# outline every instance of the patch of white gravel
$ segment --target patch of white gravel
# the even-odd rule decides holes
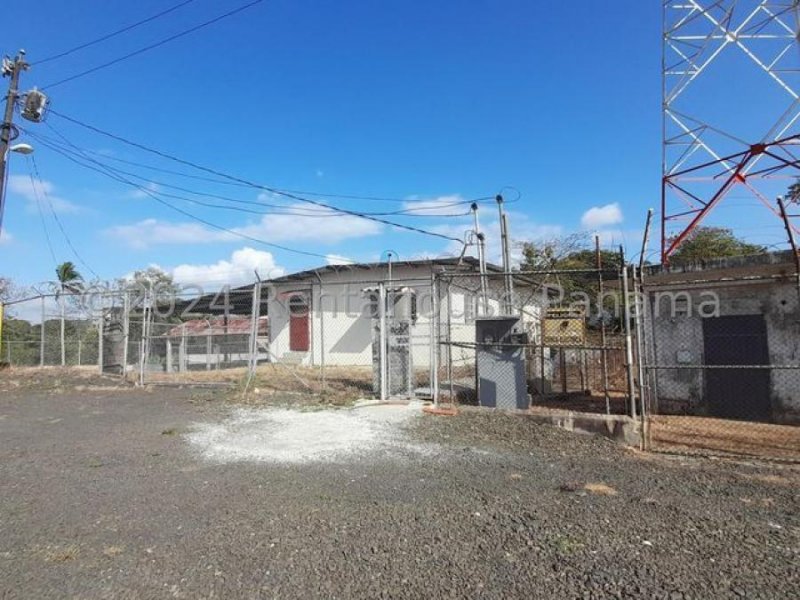
[[[412,443],[406,437],[401,426],[421,415],[421,402],[407,405],[386,405],[364,406],[349,410],[328,409],[313,411],[303,411],[273,408],[255,409],[238,409],[220,423],[204,423],[196,425],[193,430],[184,437],[206,459],[223,463],[245,461],[280,463],[302,463],[326,461],[342,461],[432,452],[432,446]]]

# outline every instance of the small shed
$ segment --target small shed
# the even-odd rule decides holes
[[[789,251],[759,255],[712,260],[668,268],[650,267],[643,273],[644,289],[648,311],[648,334],[651,339],[650,358],[661,413],[691,414],[743,420],[800,424],[800,294],[793,256]]]

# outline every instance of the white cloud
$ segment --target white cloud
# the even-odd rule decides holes
[[[106,235],[122,241],[131,247],[139,249],[143,249],[153,245],[174,244],[192,244],[205,243],[222,240],[222,232],[218,232],[198,223],[175,223],[163,222],[156,219],[146,219],[133,224],[114,226],[104,231]]]
[[[46,180],[37,181],[35,189],[30,176],[20,175],[11,175],[8,179],[8,189],[10,193],[23,197],[28,203],[29,210],[37,211],[36,203],[38,197],[46,207],[48,199],[54,211],[62,213],[73,213],[79,211],[80,207],[69,201],[59,196],[55,192],[55,186],[50,182]]]
[[[256,250],[249,247],[244,247],[233,252],[228,259],[223,259],[211,264],[182,264],[172,268],[170,272],[176,282],[182,285],[229,284],[234,286],[253,282],[255,278],[255,271],[258,271],[259,277],[264,280],[283,275],[286,271],[276,264],[273,255],[269,252]]]
[[[618,224],[623,221],[623,215],[620,207],[618,203],[613,203],[602,206],[592,207],[584,213],[581,219],[581,224],[584,229],[594,230]]]
[[[4,230],[4,231],[0,232],[0,246],[9,245],[14,241],[14,236]]]
[[[326,257],[326,261],[328,265],[345,265],[354,264],[355,261],[346,257],[336,254],[327,254]]]
[[[383,229],[382,224],[353,216],[340,214],[325,208],[318,209],[299,204],[287,206],[286,213],[264,215],[259,221],[238,227],[232,227],[230,231],[219,231],[199,223],[187,222],[176,223],[150,218],[128,225],[115,226],[105,230],[106,234],[122,241],[135,248],[145,248],[156,245],[179,244],[195,244],[221,242],[235,242],[244,236],[275,243],[292,242],[312,242],[313,246],[306,246],[313,250],[314,245],[337,243],[346,240],[380,234]]]

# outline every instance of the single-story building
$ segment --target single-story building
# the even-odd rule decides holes
[[[647,361],[658,400],[657,410],[662,413],[683,413],[735,419],[785,423],[800,423],[800,295],[794,260],[790,251],[760,255],[712,260],[680,266],[646,268],[643,276],[645,297],[649,314],[648,322],[649,356]]]
[[[253,324],[251,317],[237,315],[213,316],[190,320],[171,326],[164,334],[151,338],[150,355],[163,358],[162,368],[167,372],[182,371],[193,368],[210,369],[222,366],[234,366],[247,364],[250,356],[250,347]],[[256,345],[260,360],[268,360],[268,316],[259,317]]]
[[[262,296],[267,298],[270,336],[270,350],[273,360],[310,366],[331,365],[368,366],[374,364],[373,345],[379,313],[379,294],[382,286],[387,298],[387,317],[392,324],[387,334],[390,338],[408,346],[414,368],[428,368],[438,345],[436,326],[442,333],[449,322],[451,340],[473,343],[475,339],[474,320],[481,306],[479,261],[471,257],[372,263],[330,265],[277,278],[264,282]],[[499,314],[501,296],[496,293],[502,270],[496,266],[488,266],[492,278],[487,311]],[[523,318],[531,329],[538,327],[540,313],[536,298],[529,296],[521,301]],[[474,361],[474,353],[466,347],[458,350],[457,360]],[[440,273],[454,273],[458,276],[439,280],[434,294],[434,282]]]

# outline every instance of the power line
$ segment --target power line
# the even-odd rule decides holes
[[[249,185],[254,188],[266,191],[302,202],[311,204],[332,210],[413,232],[463,244],[463,240],[448,235],[394,222],[378,217],[370,216],[360,212],[338,207],[322,202],[259,184],[177,157],[156,149],[148,147],[82,122],[51,109],[50,113],[75,124],[125,144],[207,173],[219,176],[229,180]]]
[[[172,189],[198,196],[217,199],[242,205],[254,206],[260,209],[269,208],[274,210],[257,210],[203,202],[183,196],[161,192],[156,193],[162,196],[182,200],[212,208],[264,215],[287,215],[305,217],[324,218],[348,216],[328,209],[303,209],[297,206],[273,204],[261,201],[248,200],[204,192],[144,177],[136,173],[117,168],[89,156],[87,151],[76,146],[55,129],[51,128],[68,146],[64,146],[33,132],[26,132],[33,138],[37,140],[43,145],[60,154],[73,152],[68,147],[75,150],[83,159],[119,175],[127,175],[152,186]],[[363,215],[376,216],[402,216],[416,218],[448,218],[469,216],[471,212],[455,213],[451,212],[443,213],[426,212],[470,204],[487,198],[472,200],[462,200],[450,202],[432,202],[431,205],[386,212],[364,212]],[[152,187],[151,191],[156,192]]]
[[[129,53],[112,60],[66,78],[44,86],[42,89],[48,89],[77,79],[93,73],[119,63],[123,61],[161,46],[225,19],[263,2],[263,0],[253,0],[253,1],[195,26],[154,43]]]
[[[67,159],[81,166],[111,178],[119,182],[135,187],[143,193],[149,196],[157,202],[187,217],[212,228],[229,234],[234,236],[267,246],[293,253],[320,258],[327,259],[327,255],[297,249],[266,241],[219,225],[180,208],[165,200],[149,190],[129,180],[106,171],[101,167],[96,167],[83,163],[65,152],[54,149]]]
[[[158,19],[182,7],[195,1],[196,0],[186,0],[180,3],[147,18],[90,41],[32,63],[33,66],[38,65],[58,59],[69,55],[107,40],[132,30],[140,26]]]
[[[98,275],[82,257],[73,244],[62,223],[56,212],[52,201],[48,193],[46,188],[43,184],[38,168],[35,157],[30,154],[30,159],[35,176],[39,183],[52,215],[67,244],[75,256],[82,265],[86,267],[95,278],[99,279]]]
[[[29,173],[31,184],[38,213],[39,214],[43,230],[47,246],[53,262],[53,266],[56,267],[58,263],[54,250],[49,232],[41,205],[41,200],[34,177],[33,171],[29,168]]]
[[[122,158],[85,148],[79,148],[73,143],[66,139],[64,135],[52,126],[50,122],[44,121],[45,125],[59,137],[72,147],[79,150],[85,154],[91,154],[103,159],[121,163],[157,172],[210,183],[229,186],[252,188],[251,184],[230,180],[191,174]],[[283,192],[318,197],[400,203],[408,203],[418,201],[412,198],[403,198],[367,195],[344,194],[279,188]],[[452,207],[458,204],[469,204],[473,202],[494,201],[495,195],[452,203]],[[506,189],[513,189],[518,195],[516,199],[506,200],[506,205],[519,201],[520,193],[517,189],[506,185],[501,192]],[[53,139],[31,131],[25,130],[26,133],[43,140],[53,142]],[[440,207],[451,206],[447,204]]]

